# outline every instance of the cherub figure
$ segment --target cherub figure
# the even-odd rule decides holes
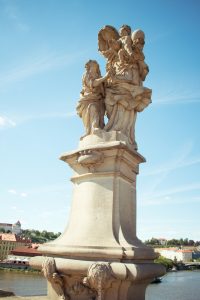
[[[101,76],[100,69],[98,63],[94,60],[89,60],[85,65],[86,72],[83,76],[82,80],[82,84],[83,88],[80,94],[80,99],[76,108],[78,115],[82,118],[86,131],[86,135],[93,134],[94,130],[99,128],[103,130],[104,124],[104,120],[105,108],[104,99],[105,95],[104,82],[108,77],[108,73],[103,77]]]
[[[121,42],[121,48],[118,53],[119,57],[120,60],[123,61],[125,60],[125,57],[128,61],[131,59],[129,58],[133,56],[132,40],[131,37],[131,30],[130,26],[126,25],[122,25],[122,26],[119,31],[119,35],[120,35],[119,41]]]

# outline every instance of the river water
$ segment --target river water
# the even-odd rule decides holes
[[[2,290],[9,291],[13,292],[16,296],[29,296],[42,295],[46,295],[47,293],[47,286],[45,278],[41,275],[37,274],[26,273],[12,272],[0,271],[0,289]]]
[[[172,272],[163,277],[162,283],[157,284],[153,284],[149,285],[146,292],[146,296],[145,300],[200,300],[200,271],[180,271],[176,272]],[[40,275],[9,272],[0,271],[0,289],[14,292],[16,294],[14,295],[23,296],[46,295],[47,289],[46,280]]]
[[[145,300],[200,300],[200,272],[199,270],[197,271],[183,271],[173,272],[169,273],[163,277],[162,282],[157,284],[150,284],[147,289],[146,293],[146,297]]]

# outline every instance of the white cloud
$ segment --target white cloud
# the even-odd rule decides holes
[[[21,195],[19,196],[23,197],[27,197],[28,194],[24,192],[23,192],[19,194]]]
[[[17,193],[17,191],[13,189],[8,190],[9,193],[16,195]]]
[[[195,190],[199,190],[200,188],[200,183],[198,182],[196,183],[189,184],[187,185],[177,186],[171,189],[169,189],[157,192],[155,195],[155,197],[159,197],[163,196],[162,197],[167,195],[167,196],[183,192],[191,191]]]
[[[18,191],[14,189],[10,189],[9,191],[8,189],[8,193],[18,196],[22,197],[26,197],[29,195],[25,192],[18,192]]]
[[[78,58],[84,54],[83,51],[82,52],[68,53],[60,53],[45,53],[36,57],[35,56],[31,57],[29,57],[27,62],[24,65],[20,64],[19,66],[12,69],[6,72],[2,73],[0,73],[0,88],[4,88],[9,85],[16,82],[21,81],[39,73],[45,72],[54,69],[65,66],[72,63],[78,59]]]
[[[162,98],[158,100],[155,100],[154,103],[155,104],[159,105],[164,104],[180,104],[195,103],[199,103],[200,101],[200,96],[197,95],[196,97],[185,96],[184,98],[184,96],[176,97],[172,97],[168,99],[162,99]]]
[[[78,116],[77,115],[76,111],[72,111],[70,112],[65,113],[61,112],[54,112],[44,113],[32,115],[21,116],[15,117],[16,121],[16,122],[4,116],[0,116],[0,129],[11,128],[18,126],[18,125],[32,121],[42,120],[51,119],[63,119],[72,118],[76,116]]]
[[[12,211],[13,210],[17,210],[17,207],[15,206],[11,206]]]
[[[155,167],[151,170],[147,171],[140,175],[143,176],[157,175],[159,174],[171,171],[181,168],[183,168],[198,164],[200,163],[200,157],[196,157],[189,160],[187,159],[188,160],[174,162],[170,162],[166,164],[161,166]]]
[[[189,184],[187,185],[177,186],[173,188],[156,192],[153,194],[145,194],[138,197],[142,200],[138,202],[140,206],[157,205],[162,205],[167,204],[171,205],[175,204],[194,203],[199,203],[200,199],[200,197],[190,197],[186,198],[178,196],[176,195],[185,192],[195,191],[196,190],[200,190],[200,183],[198,182],[196,183]]]
[[[190,86],[190,89],[185,89],[184,91],[181,83],[181,86],[176,88],[176,89],[169,91],[164,95],[158,96],[157,97],[153,102],[153,103],[158,105],[167,104],[177,104],[196,103],[200,102],[200,93],[199,88],[197,83],[197,87],[193,86]]]
[[[193,148],[193,142],[189,142],[185,143],[177,153],[176,153],[174,158],[169,161],[168,161],[162,165],[152,168],[147,172],[142,174],[143,176],[158,175],[159,173],[159,176],[155,176],[154,180],[152,180],[151,185],[148,189],[148,192],[144,192],[142,196],[143,199],[150,199],[147,201],[148,205],[154,203],[155,201],[155,195],[157,195],[159,191],[159,187],[163,181],[167,178],[172,171],[177,169],[183,167],[189,166],[200,162],[200,158],[195,158],[189,161],[188,162],[188,157],[190,154]],[[161,195],[164,197],[169,196],[167,192],[167,190],[164,195]]]
[[[184,143],[178,151],[174,154],[174,158],[173,158],[169,161],[167,161],[161,165],[155,166],[145,172],[141,173],[141,176],[145,176],[156,175],[164,173],[168,174],[172,171],[177,169],[187,167],[196,164],[200,163],[200,157],[188,158],[189,155],[189,157],[191,156],[191,152],[194,146],[194,145],[193,141],[189,141],[185,143]]]
[[[11,127],[15,127],[16,125],[16,123],[12,120],[4,116],[0,116],[0,129]]]

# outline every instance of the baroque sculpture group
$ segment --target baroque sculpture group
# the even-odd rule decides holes
[[[86,133],[80,139],[78,148],[71,152],[62,154],[60,158],[73,169],[74,173],[71,179],[74,185],[72,206],[68,225],[63,233],[56,240],[40,245],[39,250],[42,255],[31,259],[31,263],[34,268],[41,269],[48,282],[48,300],[145,300],[145,288],[155,277],[163,275],[165,271],[162,266],[155,264],[154,260],[157,256],[153,249],[146,246],[137,238],[136,229],[136,179],[139,172],[139,164],[145,162],[144,157],[137,152],[137,145],[135,141],[135,124],[137,112],[141,112],[151,101],[151,90],[142,85],[149,71],[143,52],[143,47],[145,42],[144,31],[138,30],[132,32],[129,26],[123,25],[118,32],[113,26],[105,26],[98,34],[99,51],[106,59],[106,75],[102,77],[98,63],[90,59],[85,66],[86,70],[82,82],[82,89],[77,107],[77,112],[83,121]]]
[[[133,144],[135,149],[137,149],[134,131],[137,112],[141,112],[151,101],[151,90],[142,85],[149,71],[148,66],[145,62],[145,58],[143,53],[143,49],[145,42],[145,36],[143,31],[137,30],[131,33],[131,28],[127,25],[123,25],[118,32],[113,26],[106,26],[99,31],[98,38],[99,50],[106,59],[106,75],[102,77],[98,63],[94,60],[89,60],[85,65],[86,70],[82,80],[83,86],[77,108],[77,112],[83,121],[87,135],[94,133],[96,129],[101,129],[107,131],[119,131],[127,137],[130,144]],[[109,120],[105,126],[104,119],[105,114]]]

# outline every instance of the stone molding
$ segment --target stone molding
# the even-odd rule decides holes
[[[37,269],[42,269],[49,283],[57,294],[57,299],[73,300],[74,299],[94,299],[99,300],[110,299],[110,294],[114,293],[113,300],[119,300],[123,299],[113,291],[119,291],[126,284],[128,288],[138,283],[146,285],[151,281],[154,276],[161,276],[164,272],[164,267],[158,264],[144,262],[138,263],[126,263],[107,261],[94,261],[76,260],[57,257],[47,257],[39,256],[31,259],[32,266]],[[57,282],[52,281],[52,274],[56,274],[54,277],[59,278]],[[126,288],[124,292],[126,295]]]

